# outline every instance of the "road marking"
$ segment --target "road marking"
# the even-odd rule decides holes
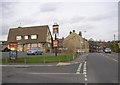
[[[117,62],[119,62],[115,59],[111,59],[113,60]]]
[[[83,72],[83,74],[87,74],[87,72]]]
[[[108,56],[101,54],[103,56],[107,58],[108,59],[118,62],[119,61]],[[110,53],[109,55],[111,55]]]
[[[37,67],[40,66],[56,66],[54,65],[0,65],[0,66],[5,67],[26,67],[37,66]]]
[[[82,68],[82,63],[80,63],[78,68],[76,74],[80,74],[81,66]]]
[[[76,75],[76,73],[35,73],[29,72],[26,74],[30,74],[39,75],[43,75],[41,74],[46,75],[44,74],[48,75],[46,74],[55,75],[61,75],[66,74],[67,75],[72,74]]]
[[[87,76],[87,62],[84,62],[84,67],[83,71],[85,82],[87,82],[88,81]],[[85,84],[87,85],[87,83]]]
[[[85,81],[87,81],[87,78],[85,78]]]
[[[58,63],[57,66],[68,65],[70,65],[70,63]]]

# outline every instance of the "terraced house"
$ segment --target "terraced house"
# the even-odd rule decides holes
[[[41,26],[37,26],[25,27],[11,28],[9,31],[7,42],[8,42],[8,46],[11,50],[12,48],[11,49],[11,44],[13,45],[17,45],[17,50],[20,51],[25,51],[32,48],[37,48],[35,47],[39,48],[45,52],[51,51],[52,45],[52,36],[48,25],[45,25]]]

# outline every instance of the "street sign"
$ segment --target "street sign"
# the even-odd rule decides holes
[[[15,43],[13,43],[9,44],[10,51],[11,50],[17,50],[17,46],[19,46]]]
[[[17,58],[17,51],[15,50],[13,50],[9,52],[10,61],[11,60],[16,60]]]
[[[53,43],[53,47],[58,47],[58,40],[54,40]]]
[[[54,28],[53,31],[54,34],[58,34],[58,28]]]
[[[58,30],[59,26],[57,23],[54,23],[53,28],[53,32],[54,34],[58,34],[59,32],[58,33],[59,28]]]

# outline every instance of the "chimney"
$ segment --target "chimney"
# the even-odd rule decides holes
[[[20,25],[18,28],[22,28]]]
[[[80,30],[79,32],[79,36],[83,37],[82,36],[82,34]]]
[[[72,31],[75,33],[75,30]]]
[[[71,34],[73,32],[70,31],[69,33]]]

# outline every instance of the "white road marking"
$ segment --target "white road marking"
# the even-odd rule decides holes
[[[58,75],[69,74],[67,75],[71,74],[75,74],[76,76],[76,73],[35,73],[29,72],[26,74],[30,74],[39,75],[43,74],[43,75],[47,74],[46,75],[48,74],[53,75]]]
[[[111,59],[113,60],[117,62],[119,62],[115,59]]]
[[[83,74],[87,74],[87,72],[83,72]]]
[[[85,69],[82,71],[86,72],[88,70]]]
[[[80,74],[80,72],[76,72],[76,74]]]
[[[7,67],[26,67],[37,66],[37,67],[40,66],[56,66],[54,65],[0,65],[0,66]]]
[[[108,56],[101,54],[103,56],[107,58],[108,59],[113,60],[117,62],[119,61]],[[109,55],[111,55],[110,53]]]
[[[85,81],[87,81],[87,78],[85,78]]]
[[[89,80],[87,78],[87,71],[86,66],[87,68],[87,62],[84,63],[83,73],[85,77],[84,76],[85,81]]]
[[[70,63],[61,63],[61,62],[57,64],[57,66],[68,65],[70,65]]]
[[[82,68],[82,63],[80,63],[78,68],[76,74],[80,74],[81,66]]]

